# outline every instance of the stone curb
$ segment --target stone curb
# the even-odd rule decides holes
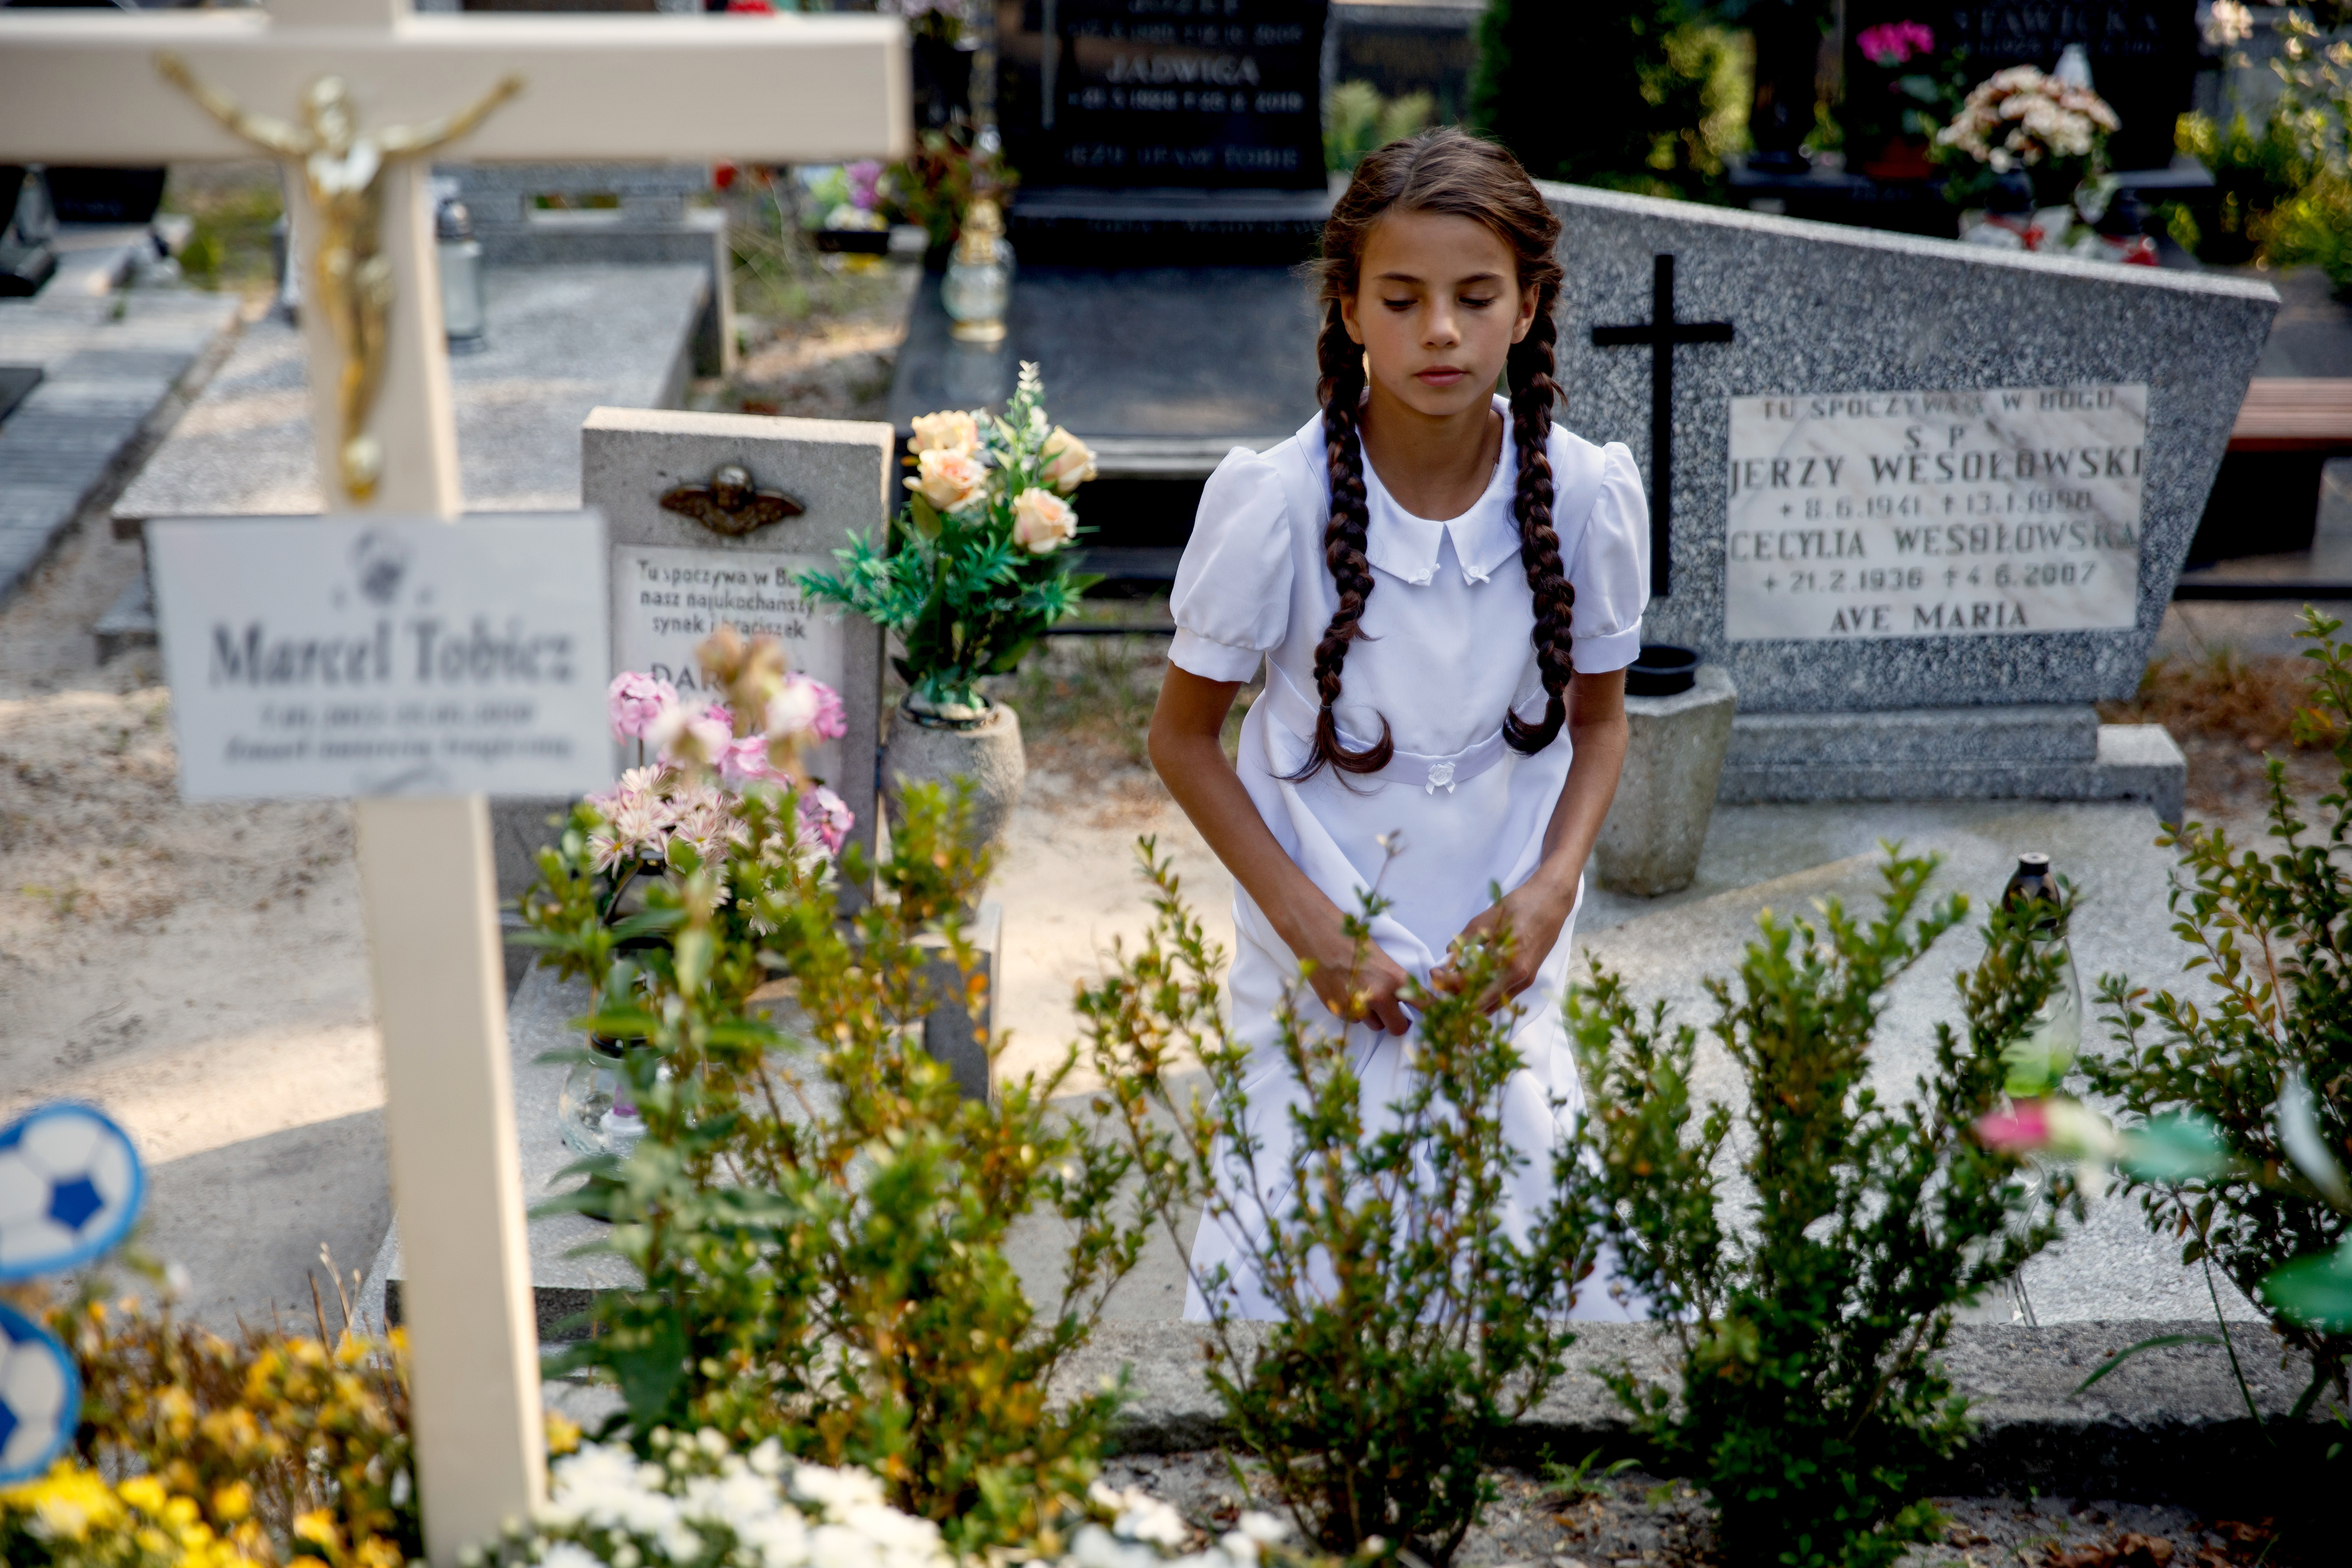
[[[2283,1427],[2308,1374],[2299,1354],[2283,1366],[2281,1342],[2265,1325],[2234,1324],[2232,1337],[2246,1380],[2268,1428],[2255,1426],[2219,1343],[2170,1346],[2137,1355],[2079,1397],[2073,1391],[2115,1352],[2161,1334],[2215,1334],[2212,1321],[2077,1321],[2051,1327],[1957,1325],[1943,1358],[1979,1425],[1976,1438],[1930,1481],[1935,1495],[2040,1492],[2214,1504],[2244,1510],[2305,1489],[2317,1480],[2328,1444],[2352,1437],[2332,1416]],[[1055,1391],[1066,1396],[1126,1371],[1131,1394],[1117,1439],[1125,1452],[1167,1452],[1217,1447],[1232,1434],[1205,1375],[1205,1332],[1200,1324],[1104,1324],[1061,1371]],[[1597,1373],[1626,1363],[1649,1378],[1666,1374],[1665,1345],[1647,1325],[1583,1324],[1565,1374],[1546,1399],[1517,1426],[1506,1458],[1530,1464],[1548,1457],[1571,1462],[1597,1447],[1617,1456],[1643,1450]],[[1262,1331],[1245,1326],[1246,1343]]]

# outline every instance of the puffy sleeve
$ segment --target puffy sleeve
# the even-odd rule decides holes
[[[1181,562],[1170,605],[1177,629],[1170,657],[1178,667],[1211,681],[1246,681],[1255,674],[1265,652],[1280,646],[1286,630],[1293,571],[1289,520],[1279,475],[1271,462],[1242,447],[1231,451],[1206,482],[1193,530]]]
[[[1567,571],[1576,596],[1571,616],[1573,668],[1580,673],[1600,673],[1626,668],[1637,658],[1641,641],[1641,619],[1649,596],[1649,519],[1645,495],[1628,447],[1613,442],[1603,447],[1602,483]]]

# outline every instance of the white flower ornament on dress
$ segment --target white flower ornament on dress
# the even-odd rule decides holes
[[[1439,787],[1444,787],[1450,795],[1454,791],[1455,763],[1449,760],[1433,763],[1429,767],[1424,793],[1433,795]]]

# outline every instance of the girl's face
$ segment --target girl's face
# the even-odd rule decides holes
[[[1340,301],[1344,323],[1351,338],[1366,348],[1374,391],[1430,417],[1444,418],[1483,406],[1505,370],[1510,347],[1527,336],[1538,307],[1535,288],[1520,286],[1513,252],[1494,231],[1471,217],[1425,212],[1391,212],[1374,223],[1367,236],[1356,296]]]

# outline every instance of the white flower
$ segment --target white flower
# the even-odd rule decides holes
[[[539,1561],[542,1568],[605,1568],[583,1548],[571,1542],[558,1542],[549,1547]]]
[[[750,1468],[757,1474],[772,1479],[782,1475],[785,1463],[785,1457],[779,1442],[775,1437],[771,1436],[762,1440],[748,1456]]]
[[[879,1479],[864,1469],[803,1464],[794,1468],[789,1489],[794,1497],[818,1505],[831,1514],[861,1505],[881,1505],[886,1500]]]
[[[884,1568],[882,1555],[872,1542],[857,1531],[839,1525],[820,1525],[811,1532],[808,1561],[812,1568]]]
[[[1276,1516],[1263,1511],[1248,1510],[1241,1513],[1236,1522],[1238,1531],[1256,1542],[1265,1545],[1280,1544],[1290,1535],[1290,1525]]]
[[[2219,49],[2247,40],[2252,33],[2252,18],[2250,9],[2239,0],[2213,0],[2202,20],[2202,38],[2210,47]]]

